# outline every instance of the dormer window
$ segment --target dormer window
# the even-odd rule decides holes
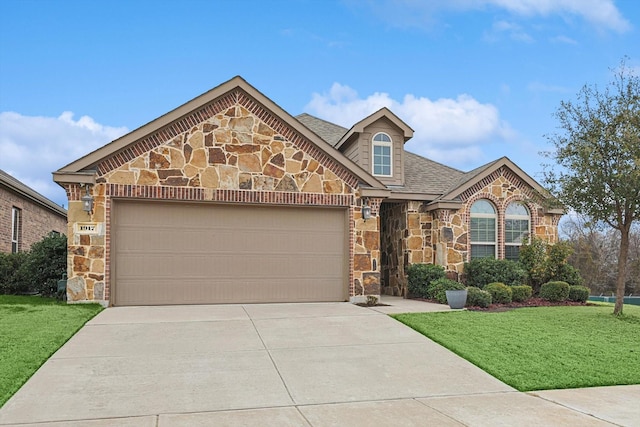
[[[372,150],[373,154],[372,163],[373,175],[382,176],[392,176],[392,141],[389,135],[381,132],[374,135],[372,142]]]

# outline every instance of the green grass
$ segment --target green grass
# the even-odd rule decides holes
[[[102,310],[102,306],[95,304],[77,304],[71,305],[51,299],[43,298],[36,296],[14,296],[0,295],[0,408],[18,390],[49,357],[72,336],[89,320]]]
[[[466,311],[456,312],[399,314],[393,317],[456,353],[507,384],[521,391],[633,384],[640,384],[640,307],[625,305],[623,317],[612,316],[612,306],[582,307],[550,307],[524,308],[498,313]]]

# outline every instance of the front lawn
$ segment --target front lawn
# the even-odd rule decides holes
[[[612,307],[550,307],[522,308],[504,312],[480,312],[472,311],[400,314],[393,317],[458,354],[507,384],[521,391],[632,384],[640,384],[640,307],[624,305],[624,316],[616,317],[612,316]]]
[[[89,320],[102,310],[102,306],[95,304],[70,305],[51,299],[43,298],[36,296],[18,296],[0,295],[0,408],[18,390],[45,361]]]

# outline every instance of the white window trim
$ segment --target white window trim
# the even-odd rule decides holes
[[[495,220],[494,239],[492,242],[487,242],[475,241],[475,242],[471,240],[471,229],[469,229],[469,259],[471,259],[471,248],[474,244],[478,245],[489,244],[493,244],[494,248],[494,258],[498,260],[498,247],[499,245],[498,240],[499,218],[496,207],[489,200],[485,199],[478,199],[475,203],[481,200],[484,200],[491,204],[495,212],[493,214],[485,213],[474,213],[470,211],[473,206],[473,203],[469,209],[470,221],[474,218],[489,218]]]
[[[371,169],[372,175],[376,176],[385,177],[393,177],[393,141],[391,137],[387,133],[383,132],[378,132],[372,137],[371,152]],[[376,146],[382,146],[390,148],[390,174],[375,174],[375,160],[374,147]],[[375,138],[379,135],[384,135],[388,137],[390,141],[375,141]]]
[[[19,234],[20,232],[21,210],[15,207],[12,207],[12,211],[11,220],[12,218],[11,227],[11,238],[12,250],[14,245],[14,243],[16,248],[15,252],[20,252],[20,238]]]
[[[519,203],[525,208],[528,213],[527,215],[507,214],[505,209],[505,218],[504,222],[505,232],[505,239],[504,246],[521,246],[524,244],[521,242],[507,242],[506,235],[507,230],[506,227],[507,221],[508,219],[521,220],[527,220],[527,236],[531,236],[531,217],[530,212],[527,206],[520,202],[511,202],[514,203]]]

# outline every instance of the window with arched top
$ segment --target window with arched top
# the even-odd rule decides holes
[[[471,254],[471,259],[490,257],[497,257],[497,213],[493,204],[487,200],[482,199],[477,201],[471,206],[470,214],[470,232]]]
[[[529,211],[525,205],[521,202],[512,202],[507,207],[505,211],[505,259],[517,261],[519,257],[519,250],[524,238],[528,237],[530,232],[530,216]]]
[[[388,134],[380,132],[380,133],[375,134],[372,140],[372,167],[373,175],[382,176],[392,176],[392,140]]]

